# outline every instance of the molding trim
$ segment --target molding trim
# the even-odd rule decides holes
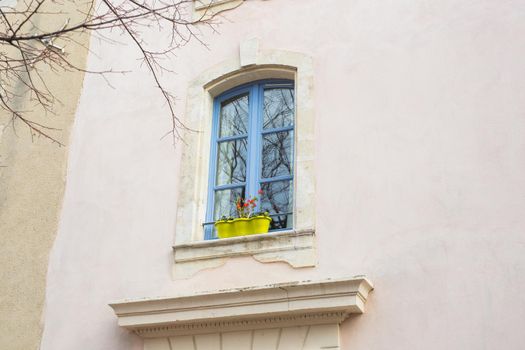
[[[269,317],[246,320],[232,321],[206,322],[178,325],[171,325],[141,328],[134,330],[134,333],[144,338],[150,338],[174,336],[230,332],[242,330],[253,330],[283,328],[293,326],[298,326],[328,324],[339,324],[348,317],[348,313],[338,312],[327,312],[323,313],[304,314],[296,315]]]
[[[203,268],[217,267],[223,265],[228,258],[242,256],[251,256],[256,260],[261,262],[272,261],[283,261],[296,268],[303,267],[312,267],[316,265],[315,242],[315,232],[311,230],[296,230],[222,239],[201,241],[181,244],[173,246],[174,260],[175,264],[173,272],[175,277],[182,278],[191,276]]]
[[[146,299],[118,302],[110,304],[118,318],[118,324],[144,338],[151,338],[245,330],[250,330],[325,324],[339,324],[352,313],[363,313],[366,300],[373,286],[365,277],[355,277],[349,279],[331,280],[316,282],[297,282],[203,293],[190,296],[156,299]]]
[[[241,5],[244,0],[194,0],[193,9],[193,20],[209,19],[218,14],[224,11],[232,10]]]

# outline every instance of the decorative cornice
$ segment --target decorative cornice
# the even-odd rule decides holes
[[[230,321],[226,320],[183,324],[179,325],[173,325],[157,326],[133,329],[134,333],[144,338],[202,334],[243,330],[251,330],[273,328],[278,328],[290,326],[295,326],[325,324],[338,324],[348,317],[348,313],[342,312],[324,312],[326,313],[303,314],[284,316],[280,316],[241,320],[236,320]]]
[[[365,277],[355,277],[350,279],[329,280],[318,282],[299,282],[213,292],[181,297],[118,302],[110,304],[117,316],[119,325],[132,331],[142,337],[160,337],[174,335],[182,335],[229,331],[229,330],[274,328],[288,326],[341,323],[351,313],[363,313],[366,300],[372,285]]]

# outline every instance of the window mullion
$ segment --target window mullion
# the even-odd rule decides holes
[[[249,107],[250,111],[249,126],[248,143],[249,151],[246,187],[246,197],[254,196],[256,192],[258,176],[258,163],[259,159],[258,152],[258,129],[259,119],[258,115],[259,103],[259,84],[255,84],[250,91],[250,105]]]
[[[266,178],[260,179],[260,183],[266,183],[282,181],[293,180],[293,176],[291,175],[281,175],[276,177]]]
[[[265,135],[273,133],[276,133],[288,131],[293,131],[294,129],[294,125],[291,125],[287,126],[278,128],[261,130],[261,134]]]

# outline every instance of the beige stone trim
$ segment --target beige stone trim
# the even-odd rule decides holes
[[[209,18],[223,11],[230,10],[235,8],[241,4],[245,0],[194,0],[194,6],[193,17],[195,21],[202,18]]]
[[[182,261],[176,256],[187,256],[188,244],[203,240],[203,231],[202,224],[205,218],[210,150],[212,107],[214,97],[231,88],[254,80],[273,78],[283,78],[295,80],[296,103],[294,202],[294,232],[315,231],[314,132],[313,83],[313,64],[311,58],[303,54],[277,50],[261,50],[255,38],[239,45],[245,48],[240,51],[238,56],[223,62],[203,72],[189,84],[185,120],[185,125],[199,132],[187,132],[184,136],[185,143],[182,147],[181,176],[174,247],[175,265],[173,272],[174,278],[183,277],[203,269],[220,265],[227,254],[214,257],[218,248],[212,247],[199,249],[198,257],[207,257],[184,262],[184,269],[175,266]],[[252,249],[246,249],[240,255],[236,249],[231,256],[252,255],[261,262],[285,261],[296,267],[312,266],[315,256],[315,241],[312,234],[309,240],[310,247],[299,254],[251,254]],[[241,60],[250,65],[242,67]],[[271,249],[280,249],[278,245]]]
[[[176,337],[181,342],[185,336],[204,334],[220,334],[236,331],[251,331],[260,330],[323,325],[338,325],[352,313],[363,313],[365,303],[373,285],[364,277],[355,277],[349,279],[329,280],[317,282],[296,282],[249,288],[236,289],[170,298],[137,300],[118,302],[110,304],[118,318],[118,324],[144,338],[157,338]]]

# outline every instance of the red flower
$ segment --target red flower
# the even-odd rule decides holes
[[[262,189],[259,189],[258,192],[258,194],[262,195],[263,193]]]

